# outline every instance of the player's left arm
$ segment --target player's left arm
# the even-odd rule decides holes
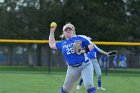
[[[101,49],[102,50],[99,50],[100,53],[106,55],[108,55],[108,52],[105,51]]]
[[[88,46],[89,51],[90,51],[94,48],[92,43],[89,45]]]
[[[99,48],[94,44],[94,49],[96,52],[100,52],[102,54],[109,56],[113,56],[117,54],[117,52],[118,51],[114,50],[107,52]]]
[[[94,47],[95,51],[105,55],[109,55],[107,54],[109,53],[101,49],[94,44]]]

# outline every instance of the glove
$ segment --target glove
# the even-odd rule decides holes
[[[82,50],[82,41],[78,40],[76,40],[73,45],[73,48],[78,55],[80,55]]]
[[[109,56],[113,56],[117,54],[117,52],[118,51],[114,50],[109,52],[108,53]]]

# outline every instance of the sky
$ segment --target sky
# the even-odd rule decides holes
[[[1,3],[5,1],[4,0],[0,0]]]

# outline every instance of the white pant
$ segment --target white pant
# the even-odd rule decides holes
[[[99,64],[97,60],[98,59],[91,59],[93,66],[94,69],[97,75],[97,76],[101,76],[101,69]]]
[[[82,76],[85,88],[88,89],[92,88],[93,86],[94,88],[93,77],[93,67],[91,61],[90,61],[86,63],[82,62],[84,63],[82,65],[78,67],[74,67],[68,66],[66,77],[64,83],[63,88],[65,92],[70,92],[70,91],[72,88],[74,84],[78,79],[81,75]]]

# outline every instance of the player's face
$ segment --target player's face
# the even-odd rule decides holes
[[[74,34],[72,33],[74,33],[72,29],[71,28],[67,28],[64,30],[64,34],[66,39],[69,38],[73,37]]]

